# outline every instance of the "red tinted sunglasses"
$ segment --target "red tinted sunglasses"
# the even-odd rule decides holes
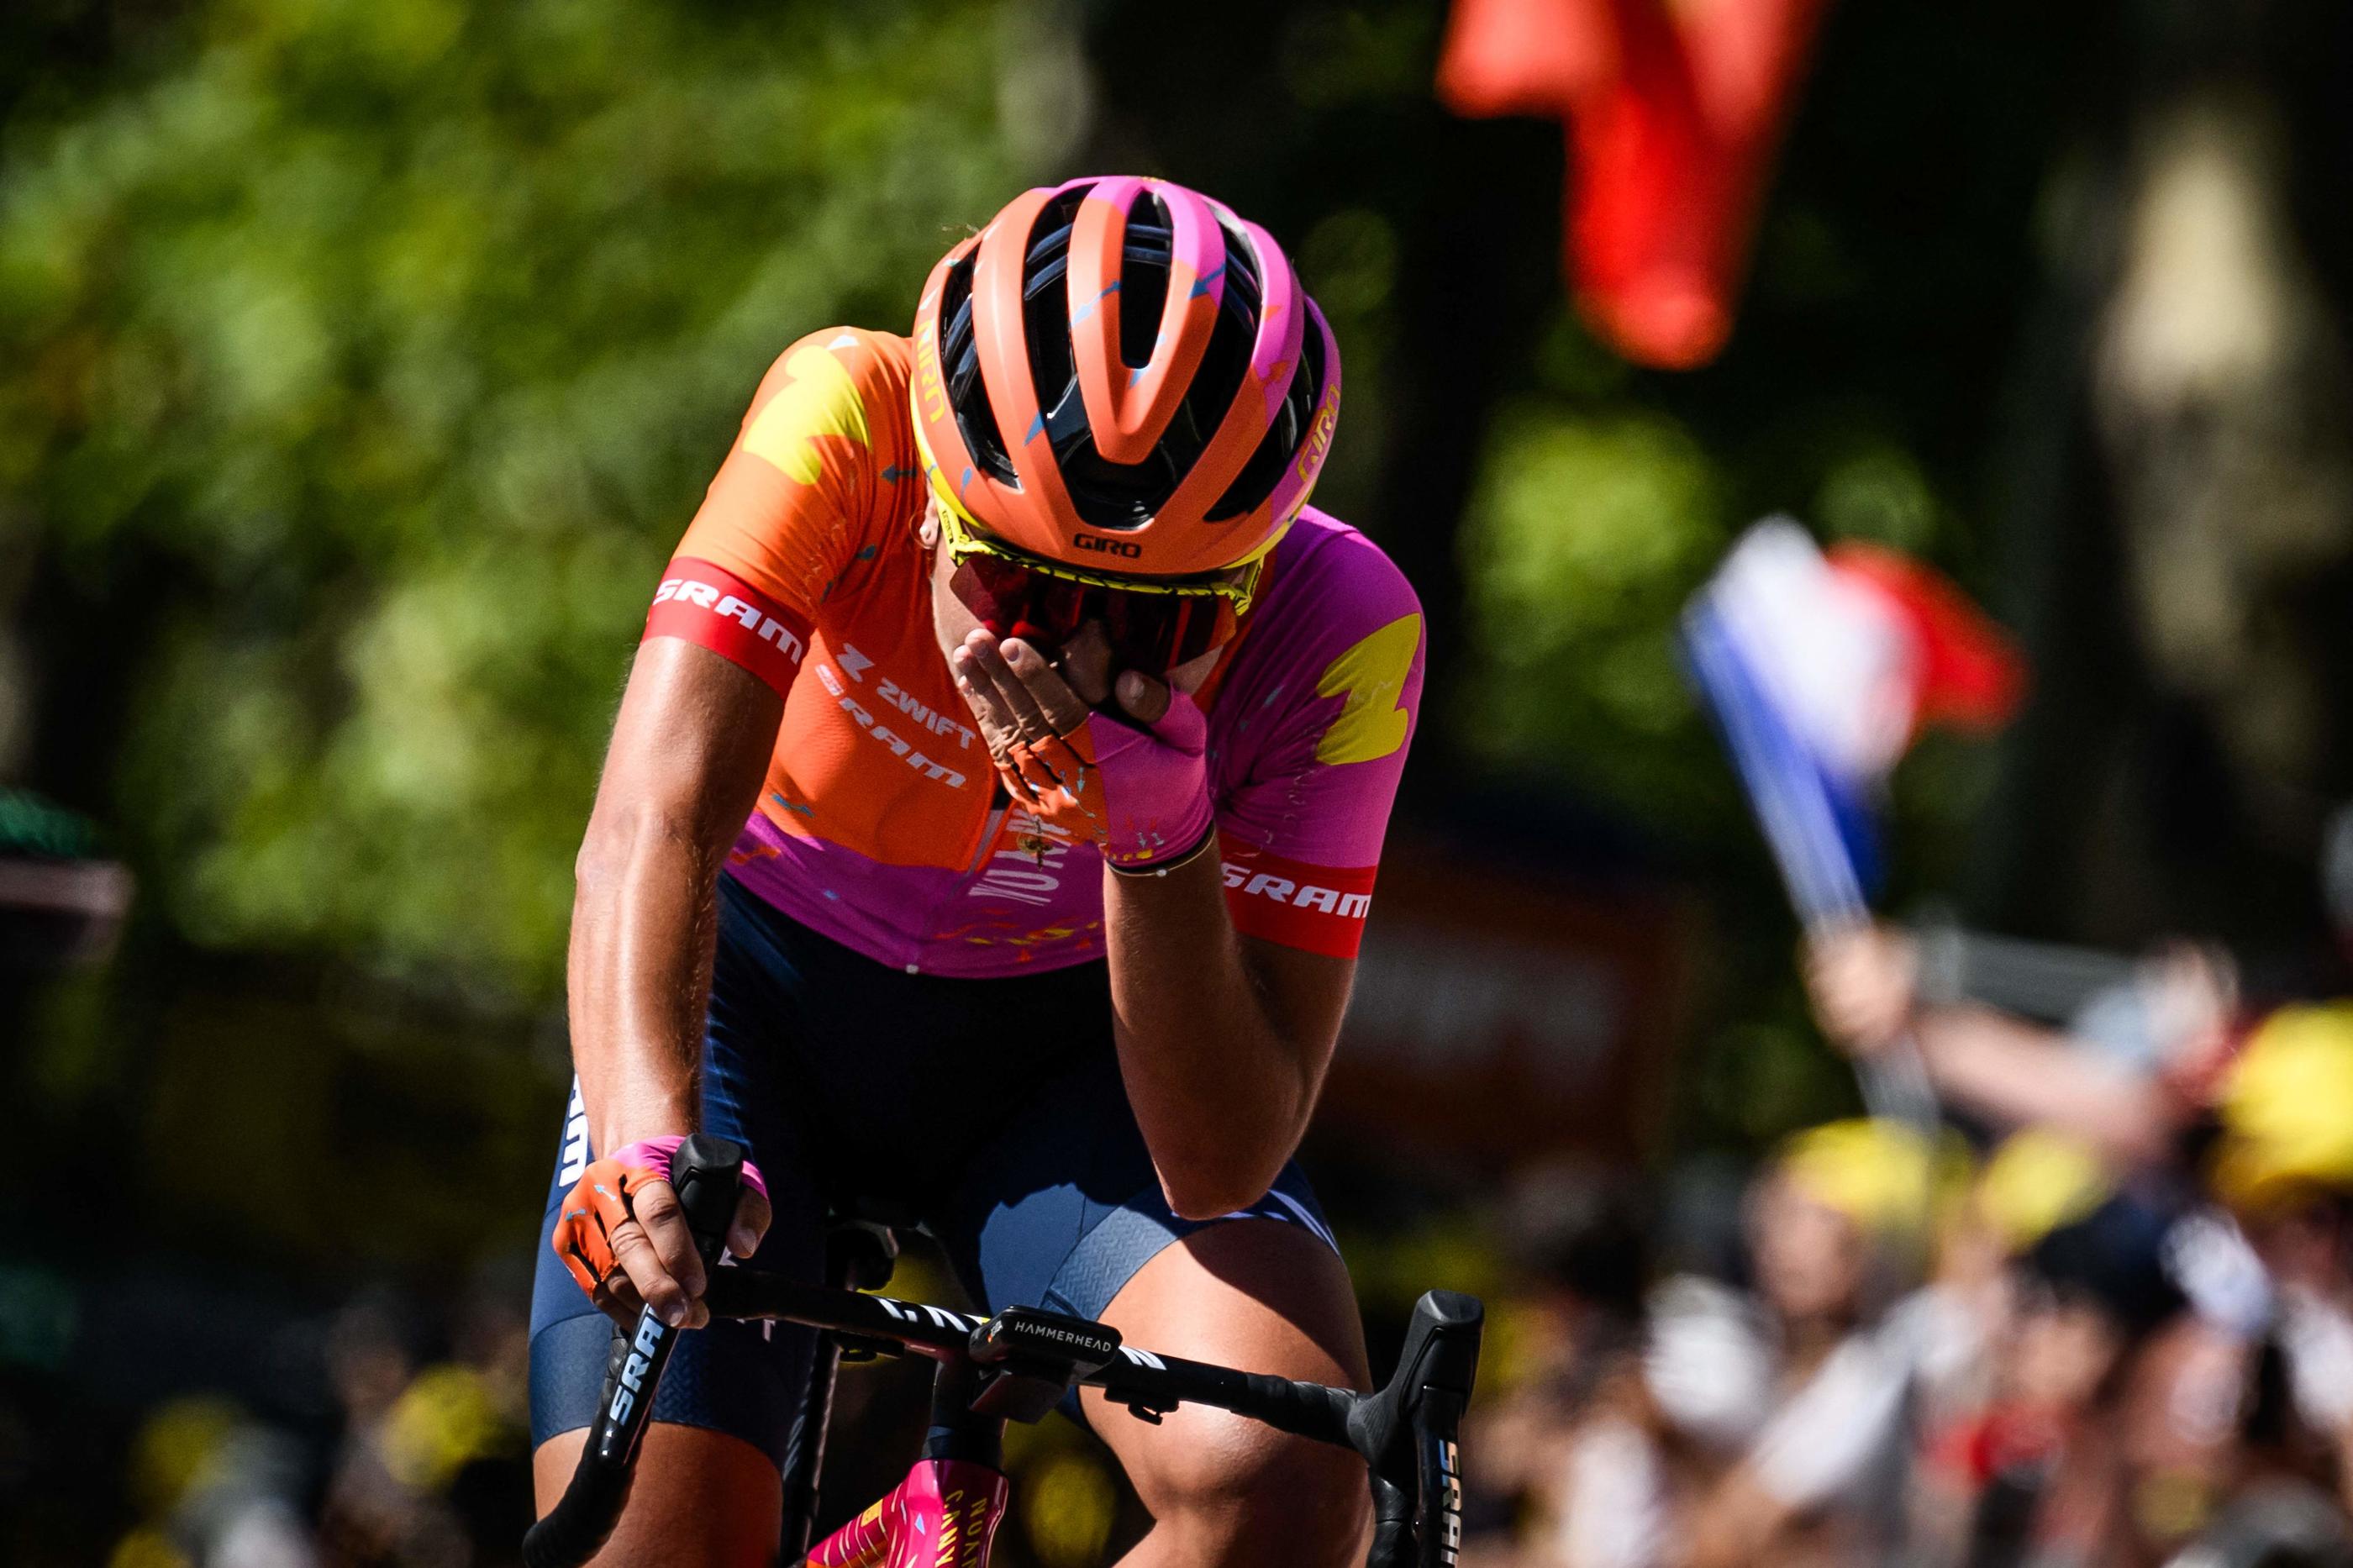
[[[1229,640],[1240,619],[1235,603],[1220,592],[1117,587],[1075,580],[983,548],[956,561],[949,584],[958,598],[994,636],[1022,637],[1050,658],[1091,620],[1100,624],[1110,646],[1114,668],[1163,675]]]

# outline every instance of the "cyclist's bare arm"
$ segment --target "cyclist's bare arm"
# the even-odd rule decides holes
[[[782,713],[782,700],[764,681],[717,654],[677,638],[655,637],[638,647],[577,862],[567,981],[572,1049],[595,1150],[609,1152],[638,1140],[694,1131],[700,1122],[695,1089],[716,926],[715,883],[727,854],[756,800]],[[702,1270],[667,1184],[657,1184],[637,1202],[646,1237],[615,1236],[615,1254],[637,1291],[665,1315],[700,1324]],[[765,1224],[765,1203],[749,1192],[731,1247],[743,1254]],[[631,1310],[630,1290],[621,1289],[612,1304]]]
[[[1355,961],[1306,952],[1236,933],[1224,893],[1220,857],[1210,848],[1160,876],[1104,875],[1104,918],[1117,1044],[1125,1089],[1172,1210],[1184,1219],[1210,1219],[1250,1205],[1265,1194],[1302,1138],[1332,1054],[1352,982]],[[1165,715],[1170,695],[1166,683],[1128,671],[1113,689],[1108,668],[1074,648],[1059,672],[1019,638],[971,648],[997,685],[1018,680],[1059,733],[1082,722],[1087,705],[1114,695],[1132,718],[1151,724]],[[984,696],[976,709],[985,725],[1008,721]]]
[[[1212,1218],[1250,1205],[1267,1191],[1303,1136],[1334,1048],[1351,985],[1356,961],[1307,952],[1234,932],[1214,848],[1160,878],[1106,877],[1105,918],[1119,1055],[1128,1096],[1172,1210],[1187,1219]]]

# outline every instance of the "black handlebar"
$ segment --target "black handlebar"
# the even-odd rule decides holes
[[[655,1390],[678,1333],[643,1307],[632,1334],[616,1331],[596,1416],[575,1474],[557,1505],[528,1530],[522,1548],[525,1568],[576,1568],[596,1553],[610,1536],[628,1501],[639,1443],[650,1415]],[[724,1139],[697,1134],[685,1140],[671,1159],[670,1179],[706,1270],[713,1272],[734,1212],[744,1154],[743,1147]]]
[[[1394,1373],[1383,1390],[1357,1399],[1348,1415],[1348,1437],[1375,1476],[1376,1536],[1368,1568],[1451,1568],[1461,1546],[1462,1492],[1459,1442],[1461,1423],[1474,1383],[1483,1321],[1483,1306],[1474,1297],[1432,1289],[1419,1300]],[[1385,1516],[1386,1487],[1403,1496],[1407,1507],[1402,1529]]]
[[[1368,1466],[1376,1529],[1366,1568],[1454,1568],[1462,1529],[1459,1429],[1475,1376],[1484,1311],[1477,1299],[1450,1291],[1429,1290],[1416,1305],[1396,1371],[1385,1387],[1368,1394],[1128,1349],[1107,1326],[1015,1307],[987,1321],[934,1306],[815,1285],[765,1272],[711,1268],[704,1302],[714,1318],[785,1320],[944,1361],[993,1363],[1008,1340],[1027,1345],[1026,1375],[1052,1372],[1063,1386],[1090,1384],[1147,1421],[1187,1403],[1228,1409],[1291,1434],[1355,1450]],[[638,1445],[675,1333],[645,1310],[633,1335],[617,1333],[597,1415],[572,1480],[555,1508],[529,1531],[522,1549],[526,1568],[577,1568],[604,1545],[626,1505]],[[723,1139],[689,1138],[673,1161],[673,1178],[707,1267],[713,1263],[733,1210],[744,1151]],[[1039,1362],[1039,1345],[1084,1345],[1055,1365]],[[1029,1405],[1041,1416],[1052,1401]]]

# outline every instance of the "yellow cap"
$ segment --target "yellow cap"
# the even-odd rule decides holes
[[[173,1400],[156,1408],[146,1419],[134,1440],[132,1463],[132,1489],[143,1516],[160,1519],[169,1514],[189,1492],[203,1482],[222,1454],[227,1442],[243,1418],[237,1405],[213,1396],[190,1396]]]
[[[2211,1168],[2216,1190],[2227,1202],[2242,1208],[2266,1207],[2303,1188],[2353,1188],[2353,1003],[2282,1007],[2258,1026],[2229,1075],[2220,1109],[2223,1132]]]
[[[384,1433],[384,1458],[394,1478],[413,1489],[432,1492],[445,1489],[468,1462],[497,1452],[508,1434],[485,1378],[471,1368],[458,1363],[429,1367],[416,1376],[390,1410]]]
[[[2010,1252],[2023,1252],[2051,1232],[2091,1213],[2107,1195],[2111,1185],[2108,1172],[2096,1152],[2084,1141],[2049,1128],[2028,1127],[2008,1137],[1987,1163],[1976,1188],[1979,1211],[2000,1234]]]
[[[1800,1193],[1883,1238],[1918,1241],[1966,1169],[1966,1157],[1955,1141],[1932,1142],[1908,1124],[1889,1120],[1851,1119],[1820,1125],[1792,1135],[1783,1145],[1776,1162],[1780,1172]]]

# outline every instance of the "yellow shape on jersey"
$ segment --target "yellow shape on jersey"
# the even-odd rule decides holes
[[[847,367],[826,348],[805,345],[787,359],[785,368],[789,379],[759,413],[744,439],[744,449],[769,461],[791,479],[803,485],[814,484],[823,470],[823,458],[816,440],[828,435],[846,438],[862,447],[871,446],[865,410]]]
[[[1325,669],[1315,687],[1320,698],[1345,694],[1345,704],[1318,743],[1314,760],[1324,764],[1374,761],[1393,754],[1407,742],[1410,714],[1400,704],[1400,696],[1419,645],[1422,617],[1417,613],[1404,616],[1366,637],[1336,658]]]

